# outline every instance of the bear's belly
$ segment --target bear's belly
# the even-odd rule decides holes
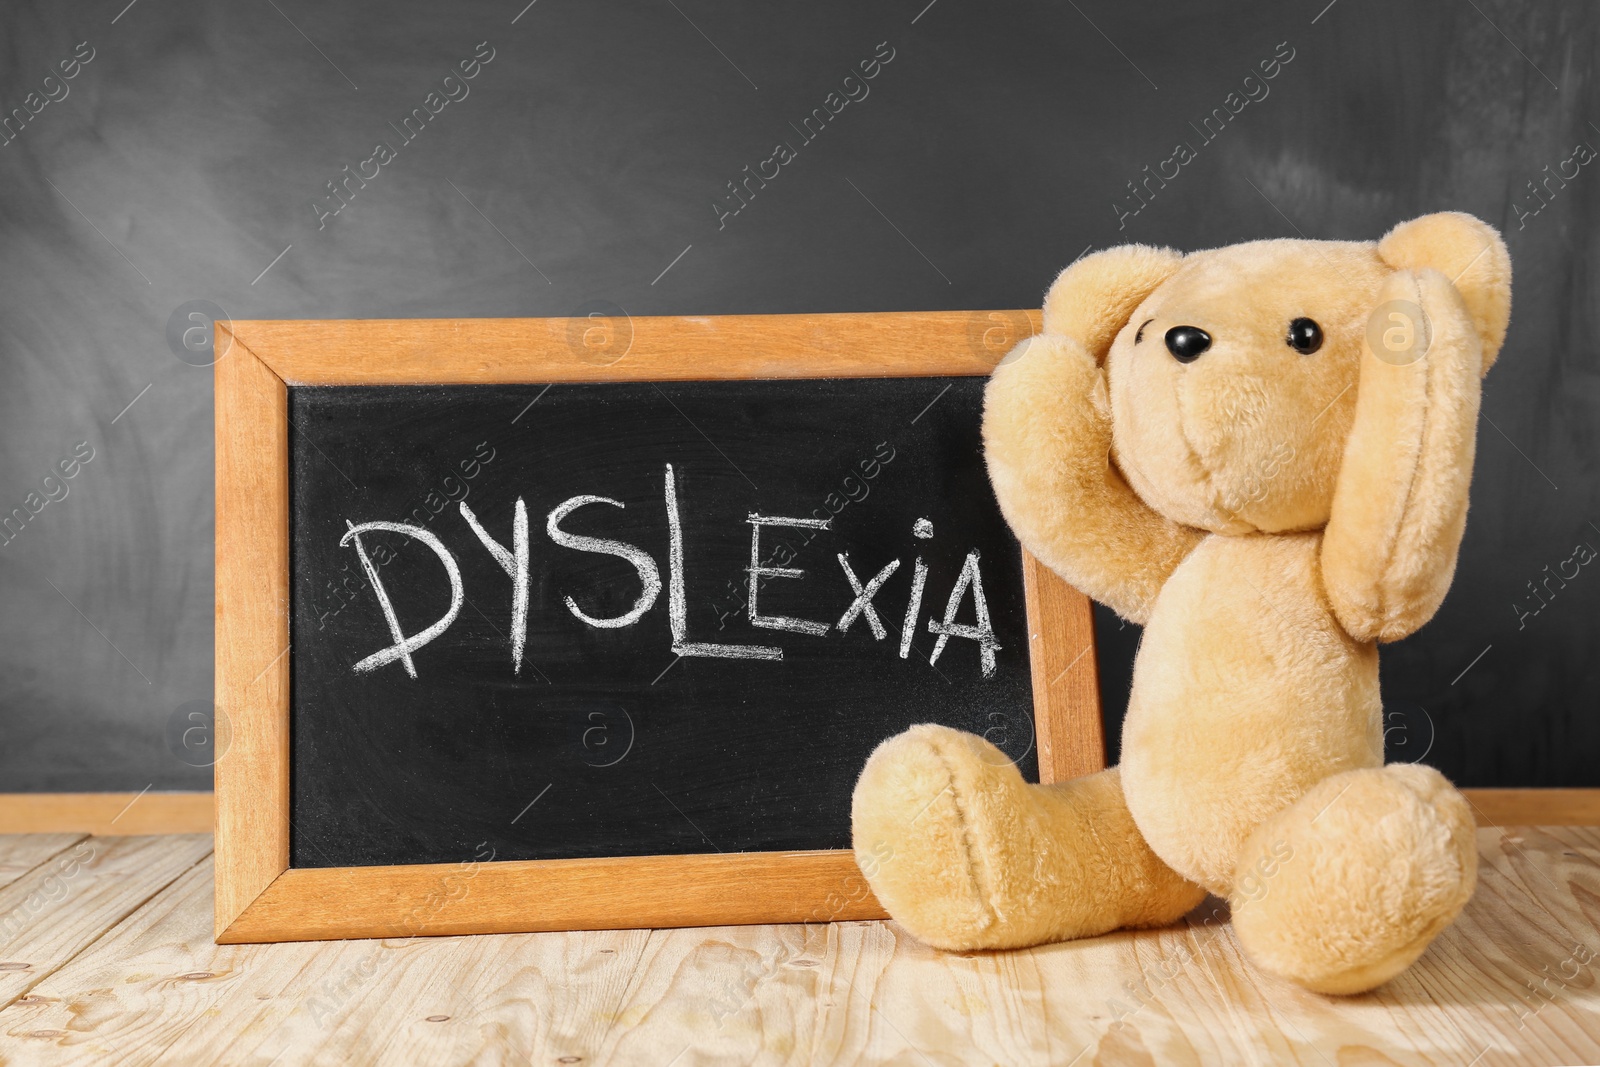
[[[1131,814],[1154,851],[1179,873],[1221,896],[1228,893],[1240,847],[1252,829],[1323,778],[1340,771],[1382,765],[1383,746],[1376,646],[1355,642],[1343,632],[1321,593],[1318,563],[1321,533],[1208,537],[1177,569],[1158,595],[1137,656],[1121,748],[1121,777]]]

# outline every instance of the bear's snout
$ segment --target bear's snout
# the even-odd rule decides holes
[[[1211,336],[1205,331],[1197,327],[1182,325],[1171,328],[1165,335],[1165,344],[1171,354],[1181,363],[1191,363],[1207,350],[1212,342]]]

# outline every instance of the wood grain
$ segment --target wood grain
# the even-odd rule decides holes
[[[213,826],[213,794],[209,792],[149,792],[137,793],[56,793],[0,794],[0,834],[77,833],[139,835],[162,833],[209,833]]]
[[[854,314],[435,320],[247,321],[218,322],[219,344],[243,344],[288,384],[371,384],[647,381],[719,379],[987,375],[1015,344],[1042,327],[1041,312],[1034,310]]]
[[[1041,783],[1058,782],[1101,771],[1106,765],[1092,607],[1088,598],[1025,551],[1022,560],[1030,640],[1029,647]]]
[[[223,931],[289,864],[288,428],[286,386],[268,367],[237,342],[215,365],[216,508],[215,579],[215,704],[218,720],[231,724],[230,742],[216,763],[216,928]]]
[[[0,890],[0,1004],[8,1003],[98,938],[144,902],[210,853],[212,844],[206,835],[83,839]]]
[[[0,837],[0,888],[8,885],[83,839],[85,835],[69,833],[10,833]]]
[[[1009,952],[948,954],[920,946],[891,922],[496,935],[315,943],[212,945],[208,861],[192,867],[0,1012],[0,1055],[29,1063],[299,1063],[915,1064],[1139,1064],[1286,1063],[1350,1065],[1551,1064],[1600,1062],[1600,829],[1480,830],[1481,886],[1461,918],[1406,973],[1373,993],[1351,998],[1320,997],[1267,977],[1242,957],[1223,906],[1212,900],[1175,926]]]

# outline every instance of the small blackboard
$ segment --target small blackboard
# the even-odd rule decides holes
[[[455,862],[486,846],[504,860],[850,848],[850,789],[873,747],[912,724],[931,721],[989,735],[1037,781],[1021,551],[999,512],[984,469],[979,432],[984,379],[970,377],[488,386],[291,388],[291,865],[302,867]],[[371,657],[395,646],[390,614],[406,638],[452,618],[426,645],[377,665]]]
[[[1063,706],[1036,716],[1064,675],[1062,634],[1083,640],[1087,604],[1058,583],[1047,588],[1002,519],[985,472],[980,431],[985,372],[1031,320],[1007,316],[832,316],[628,321],[622,353],[572,345],[594,322],[232,324],[235,348],[218,367],[218,703],[232,719],[234,748],[218,766],[218,938],[233,941],[551,928],[856,918],[881,914],[850,855],[850,791],[871,749],[914,723],[937,722],[987,736],[1032,780],[1060,778]],[[847,337],[876,336],[852,352]]]

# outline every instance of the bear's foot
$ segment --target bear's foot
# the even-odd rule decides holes
[[[1201,901],[1205,892],[1166,867],[1148,848],[1127,811],[1116,769],[1048,787],[1028,784],[1003,752],[980,737],[948,728],[923,724],[884,742],[868,760],[853,795],[853,831],[856,856],[881,904],[914,936],[935,947],[953,950],[1009,948],[1105,933],[1120,927],[1164,925],[1184,915]]]
[[[1317,784],[1290,807],[1265,821],[1250,837],[1239,859],[1230,900],[1235,930],[1247,954],[1264,969],[1320,993],[1352,994],[1374,989],[1407,968],[1460,912],[1475,887],[1477,864],[1475,825],[1466,801],[1439,772],[1424,766],[1398,764],[1338,774]]]

